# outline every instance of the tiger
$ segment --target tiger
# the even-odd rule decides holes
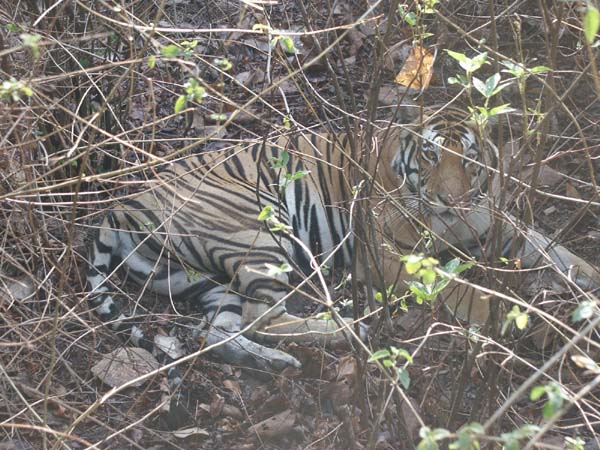
[[[586,290],[600,287],[599,273],[593,266],[531,227],[517,231],[513,217],[496,208],[500,192],[499,153],[489,134],[474,125],[468,112],[453,108],[428,107],[417,120],[404,124],[390,124],[375,131],[369,140],[359,134],[299,132],[216,151],[205,151],[171,162],[155,172],[144,190],[129,199],[118,201],[104,217],[92,240],[87,278],[90,289],[89,305],[103,321],[117,328],[129,318],[109,288],[109,278],[117,268],[126,268],[131,279],[159,294],[191,302],[201,308],[209,326],[201,332],[206,343],[223,362],[277,372],[289,367],[301,367],[297,359],[277,346],[282,342],[333,344],[366,337],[368,327],[349,318],[299,317],[287,311],[286,300],[299,286],[292,284],[300,273],[318,273],[323,267],[350,268],[355,257],[357,282],[368,280],[374,266],[382,267],[382,287],[392,283],[398,296],[404,295],[410,279],[399,256],[425,252],[436,256],[455,249],[472,258],[486,259],[493,223],[500,223],[499,257],[519,259],[524,269],[548,265]],[[486,309],[491,300],[461,284],[445,299],[457,313],[464,298],[471,314]],[[357,204],[372,215],[374,232],[359,242],[353,209]],[[149,341],[137,325],[130,326],[132,344],[146,346]],[[362,167],[351,150],[351,138],[366,162]],[[424,230],[436,244],[424,248]],[[258,219],[267,210],[268,220]],[[366,179],[371,189],[363,187]]]

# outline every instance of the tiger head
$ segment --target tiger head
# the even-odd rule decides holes
[[[436,116],[432,116],[403,128],[397,143],[399,147],[393,159],[392,166],[396,176],[400,178],[403,194],[403,202],[407,207],[433,214],[447,221],[455,221],[469,208],[479,203],[489,191],[494,170],[497,166],[498,156],[497,147],[485,136],[481,136],[474,124],[470,124],[465,113],[452,110]]]

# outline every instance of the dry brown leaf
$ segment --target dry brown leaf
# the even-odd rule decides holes
[[[160,366],[158,362],[151,353],[141,348],[135,347],[124,347],[103,356],[102,360],[95,364],[91,369],[92,373],[106,384],[112,387],[120,386],[134,379],[159,368]],[[133,388],[142,385],[146,380],[141,380],[132,384]]]
[[[182,342],[177,339],[176,337],[160,335],[154,335],[154,343],[157,348],[174,360],[178,359],[186,355],[185,349]]]
[[[259,68],[249,71],[245,71],[238,74],[235,77],[238,82],[244,86],[250,88],[256,84],[264,82],[265,78],[265,73]]]
[[[417,415],[421,415],[421,410],[417,401],[411,397],[407,397],[412,405],[408,405],[406,401],[402,402],[401,406],[401,410],[402,416],[411,440],[412,440],[418,435],[421,424]]]
[[[22,277],[17,279],[12,279],[9,281],[5,281],[1,287],[0,285],[0,296],[7,296],[8,301],[20,301],[25,299],[32,295],[36,290],[32,280],[28,277]]]
[[[222,415],[225,416],[230,417],[239,421],[241,421],[244,419],[244,415],[240,409],[233,405],[225,404],[222,411]]]
[[[420,46],[415,46],[412,49],[401,70],[396,77],[394,81],[398,84],[417,89],[427,89],[431,81],[433,74],[433,67],[435,58],[433,54],[425,48]]]
[[[571,198],[577,199],[581,199],[582,198],[579,192],[578,191],[571,183],[567,182],[566,185],[566,195]]]
[[[258,435],[263,439],[272,439],[289,433],[292,429],[295,423],[295,415],[292,411],[288,409],[252,426],[248,430],[249,433]]]
[[[227,389],[233,392],[236,396],[241,397],[241,389],[239,383],[236,381],[228,379],[227,379],[223,381],[223,386]]]
[[[548,186],[555,186],[559,184],[565,177],[562,173],[548,166],[545,165],[540,168],[538,176],[538,181],[541,185]],[[531,176],[533,170],[533,166],[530,166],[529,171],[524,173],[524,178]]]
[[[535,327],[530,334],[532,340],[535,346],[538,350],[542,350],[548,347],[553,341],[556,333],[551,325],[547,323],[542,323]]]
[[[343,379],[347,379],[352,382],[354,381],[357,375],[358,366],[357,363],[356,358],[350,355],[343,357],[339,360],[337,379],[339,380]]]
[[[210,407],[210,415],[214,418],[220,416],[223,410],[224,405],[225,401],[223,397],[217,394],[215,394],[211,402]]]
[[[351,385],[351,382],[347,379],[343,379],[335,382],[330,382],[323,387],[323,393],[326,398],[330,400],[333,404],[335,409],[347,404],[351,401],[354,395],[354,390]]]
[[[199,436],[206,437],[210,435],[205,429],[198,427],[190,427],[192,428],[187,428],[179,430],[173,432],[173,436],[174,436],[180,439],[184,439],[188,438],[192,436],[198,437]]]

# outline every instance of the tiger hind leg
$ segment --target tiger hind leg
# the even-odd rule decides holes
[[[167,264],[150,264],[135,251],[135,246],[129,231],[119,229],[112,215],[108,215],[100,226],[92,243],[90,255],[91,262],[87,277],[92,295],[89,301],[90,307],[95,310],[102,322],[109,324],[116,331],[128,332],[132,344],[152,352],[156,351],[156,344],[137,326],[129,322],[131,318],[123,313],[119,302],[115,300],[110,292],[108,277],[121,263],[130,269],[130,276],[141,285],[151,277],[148,287],[154,292],[198,302],[204,314],[209,318],[210,326],[206,329],[198,332],[209,346],[215,346],[211,352],[227,363],[245,366],[261,370],[274,370],[279,371],[288,366],[299,367],[299,362],[291,356],[281,351],[263,346],[241,335],[241,300],[239,296],[226,291],[218,277],[192,276],[178,264],[172,261]],[[171,386],[177,386],[182,381],[176,368],[168,373]],[[173,361],[167,356],[167,363]]]

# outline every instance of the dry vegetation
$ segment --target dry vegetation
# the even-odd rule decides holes
[[[179,399],[167,414],[163,372],[136,386],[112,390],[91,371],[103,355],[124,345],[87,310],[85,289],[86,241],[89,230],[114,199],[134,192],[149,168],[163,159],[249,138],[263,138],[289,128],[314,127],[355,130],[380,119],[403,120],[408,106],[449,103],[483,105],[481,95],[469,96],[447,80],[463,72],[446,49],[472,56],[487,51],[489,63],[478,72],[483,80],[497,72],[508,80],[502,61],[553,69],[529,76],[521,87],[517,80],[492,99],[492,105],[509,104],[518,111],[502,118],[492,130],[513,176],[538,189],[507,183],[507,207],[600,267],[599,194],[600,80],[597,67],[598,48],[586,44],[583,28],[585,1],[443,1],[427,13],[410,0],[403,11],[416,15],[401,19],[397,3],[338,0],[260,2],[224,0],[41,0],[0,1],[0,231],[0,449],[163,448],[404,449],[437,447],[422,426],[451,432],[437,443],[441,448],[457,440],[457,430],[469,422],[483,424],[476,437],[482,448],[599,448],[594,436],[600,428],[598,306],[573,288],[557,292],[547,280],[530,277],[515,291],[503,287],[504,296],[529,301],[527,329],[501,332],[510,300],[494,309],[491,321],[478,330],[452,320],[442,309],[410,305],[407,313],[384,303],[384,321],[371,320],[371,352],[392,346],[409,351],[415,361],[397,360],[412,380],[408,388],[368,360],[368,352],[295,347],[286,349],[305,364],[300,373],[258,374],[215,362],[203,355],[182,363],[186,376]],[[424,61],[423,89],[405,88],[393,83],[415,44],[427,49],[435,59]],[[167,302],[144,295],[150,327],[167,332],[176,320],[183,336],[187,318]],[[176,115],[174,106],[192,77],[207,91],[201,103],[189,100]],[[340,298],[365,303],[355,285],[335,292]],[[129,284],[122,294],[136,302],[140,288]],[[548,386],[546,394],[532,401],[530,394],[535,386]],[[549,398],[555,410],[545,419],[542,411]],[[482,279],[481,284],[500,290],[497,280]],[[172,430],[191,429],[187,436]],[[584,320],[572,321],[576,310]],[[199,346],[187,340],[191,351]]]

